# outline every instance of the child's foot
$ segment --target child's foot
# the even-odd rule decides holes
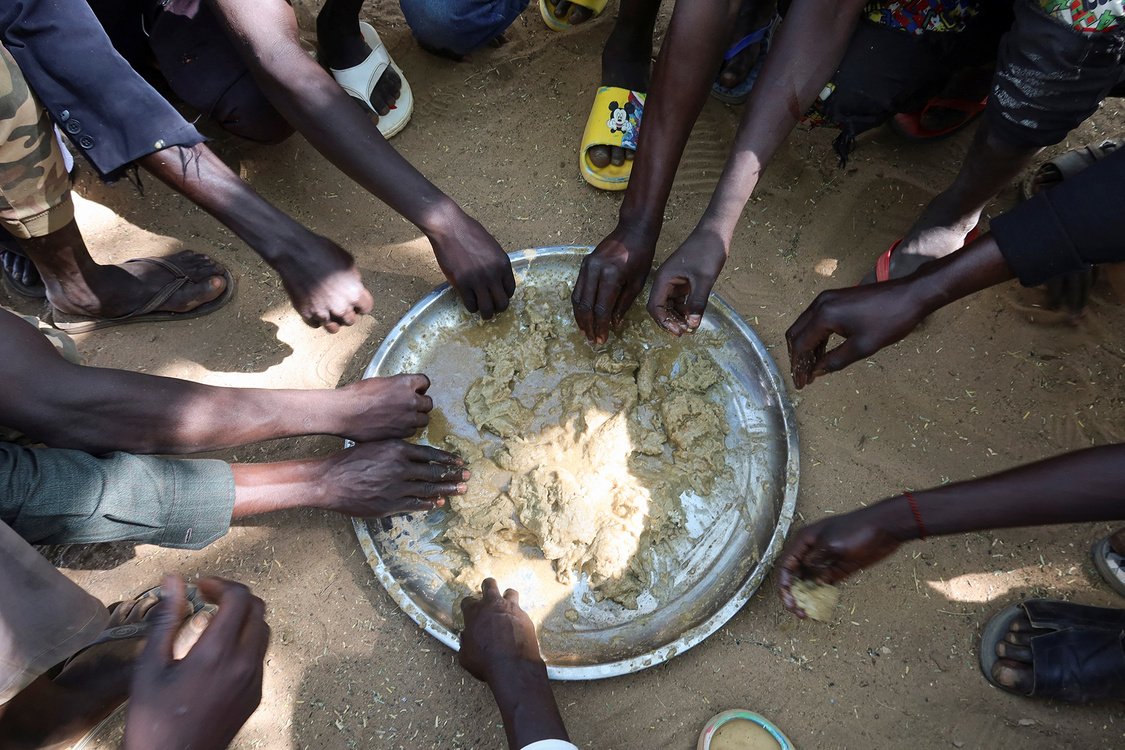
[[[647,30],[622,29],[616,26],[604,46],[602,58],[602,86],[613,86],[646,93],[649,83],[652,51],[651,33]],[[603,168],[611,164],[619,166],[635,156],[633,150],[616,146],[594,145],[587,150],[587,158],[596,167]]]
[[[743,0],[728,45],[728,50],[754,32],[768,25],[776,13],[776,2],[772,0]],[[758,61],[762,50],[762,41],[751,43],[728,59],[723,61],[717,81],[723,88],[734,89],[741,85]]]
[[[553,4],[551,0],[547,0],[548,11],[559,21],[573,25],[577,25],[585,22],[593,18],[595,14],[591,9],[566,0],[558,0],[558,2]]]
[[[355,67],[363,63],[373,51],[363,37],[357,18],[339,19],[330,13],[330,7],[326,5],[317,18],[317,33],[320,52],[320,62],[327,67],[339,71]],[[386,115],[396,103],[402,88],[402,80],[392,66],[387,66],[371,93],[370,102],[372,109],[380,115]]]

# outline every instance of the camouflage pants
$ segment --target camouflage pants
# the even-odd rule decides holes
[[[70,193],[70,182],[61,147],[56,139],[53,124],[47,113],[31,91],[15,61],[6,49],[0,46],[0,224],[15,237],[23,239],[43,236],[58,230],[74,219],[74,209]]]

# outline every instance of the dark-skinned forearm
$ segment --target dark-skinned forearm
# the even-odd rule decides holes
[[[254,78],[274,107],[315,148],[338,168],[390,207],[428,234],[443,232],[451,216],[460,210],[452,201],[422,175],[383,138],[367,113],[300,47],[293,11],[281,0],[249,3],[242,0],[211,0],[211,5],[227,24],[236,46]]]
[[[534,663],[518,659],[508,668],[498,670],[487,680],[503,720],[509,746],[513,750],[517,750],[540,740],[557,739],[569,741],[569,737],[550,686],[545,666],[542,662]]]
[[[1086,449],[1016,468],[980,479],[953,484],[913,493],[927,536],[938,536],[998,528],[1120,520],[1125,519],[1125,444]],[[883,501],[860,513],[871,512],[881,525],[902,540],[918,539],[922,533],[903,495]]]
[[[340,423],[342,402],[338,392],[330,390],[283,390],[228,388],[208,386],[177,379],[116,370],[73,365],[60,361],[50,369],[50,377],[28,377],[22,388],[23,398],[33,405],[11,425],[53,447],[73,448],[97,454],[117,450],[145,454],[181,454],[223,449],[270,439],[310,434],[335,434]]]
[[[917,295],[918,299],[924,300],[929,314],[956,300],[1013,278],[1014,274],[1002,254],[996,241],[990,234],[985,234],[961,250],[926,264],[906,279],[910,288],[902,290],[904,294]]]
[[[659,234],[665,208],[680,161],[690,133],[709,94],[739,2],[730,3],[725,0],[707,0],[703,2],[677,3],[653,71],[652,89],[647,97],[639,147],[636,153],[628,187],[620,211],[620,221],[654,236]]]
[[[748,99],[732,151],[718,184],[700,224],[716,232],[729,242],[745,205],[756,186],[763,170],[838,67],[859,19],[865,0],[793,0],[766,57],[761,74]]]
[[[149,172],[207,212],[227,227],[271,265],[275,265],[295,244],[294,239],[309,234],[308,230],[264,199],[228,167],[206,146],[198,145],[190,148],[170,147],[141,158],[138,163]]]

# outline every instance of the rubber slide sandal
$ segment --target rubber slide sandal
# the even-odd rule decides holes
[[[370,96],[387,67],[392,67],[401,79],[401,89],[395,104],[386,115],[379,115],[378,128],[382,135],[389,139],[406,127],[412,115],[414,104],[412,90],[403,72],[390,57],[378,34],[372,26],[365,22],[360,22],[361,32],[371,51],[367,59],[356,66],[344,70],[330,69],[330,73],[340,86],[351,96],[357,99],[373,113],[378,114],[371,105]]]
[[[553,3],[548,0],[539,0],[539,9],[546,26],[553,31],[563,31],[570,28],[571,24],[556,17],[552,12],[553,8],[557,3]],[[608,0],[569,0],[573,4],[591,10],[594,18],[598,17],[606,7]]]
[[[610,191],[619,191],[627,188],[632,168],[632,160],[626,159],[621,166],[610,164],[604,167],[597,167],[588,159],[588,149],[593,146],[617,146],[636,151],[646,94],[617,87],[599,87],[584,131],[579,154],[579,171],[584,181],[597,188]]]

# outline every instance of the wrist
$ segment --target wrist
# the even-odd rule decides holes
[[[921,539],[921,530],[913,513],[910,503],[905,495],[898,495],[886,499],[868,508],[863,512],[869,512],[873,514],[877,526],[900,543]]]
[[[440,193],[431,200],[425,202],[425,206],[420,210],[415,224],[430,240],[438,240],[455,234],[459,225],[469,218],[462,208],[449,197]]]
[[[623,203],[622,207],[619,212],[619,218],[615,233],[635,238],[639,241],[654,247],[660,235],[662,228],[663,218],[661,214],[653,215],[651,211],[644,208],[637,210],[631,208],[627,203]]]

